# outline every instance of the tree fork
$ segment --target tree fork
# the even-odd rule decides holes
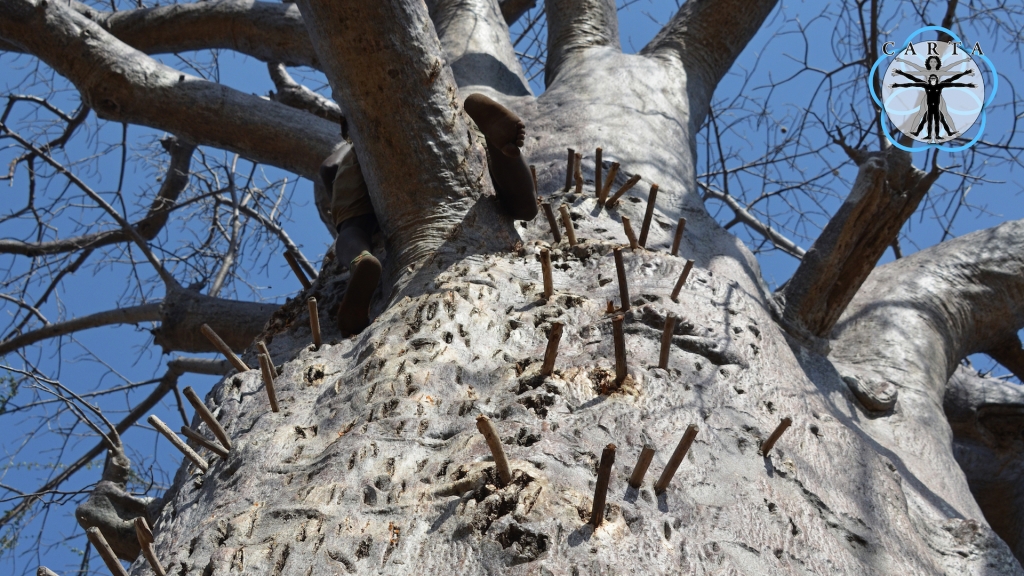
[[[345,103],[346,117],[377,218],[388,240],[387,278],[397,286],[391,295],[396,297],[405,281],[457,232],[482,243],[488,250],[509,249],[517,236],[508,219],[500,216],[495,202],[477,202],[487,181],[483,144],[470,139],[469,118],[462,112],[462,97],[424,2],[397,0],[389,2],[331,2],[327,0],[301,0],[298,4],[337,101]],[[338,26],[337,22],[359,22],[360,26]]]

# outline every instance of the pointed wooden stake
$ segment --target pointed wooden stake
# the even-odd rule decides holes
[[[568,148],[567,168],[565,186],[563,192],[567,192],[572,186],[575,167],[575,161],[576,155],[574,149]]]
[[[658,184],[653,184],[650,190],[645,214],[639,239],[639,243],[641,247],[646,247],[647,240],[652,219],[655,207],[658,188]]]
[[[659,494],[665,491],[692,444],[698,432],[698,426],[690,424],[687,428],[659,479],[655,486],[655,493]]]
[[[86,530],[87,536],[94,548],[100,556],[113,576],[129,576],[98,527],[91,527]]]
[[[319,319],[318,315],[317,302],[316,297],[310,297],[307,301],[310,317],[310,323],[313,341],[315,350],[319,350],[322,344]]]
[[[575,191],[577,195],[581,195],[582,193],[583,184],[584,180],[582,172],[582,153],[575,153],[575,170],[574,174],[576,187]]]
[[[622,254],[620,248],[615,248],[613,252],[616,266],[620,294],[621,306],[623,312],[630,310],[630,303],[629,294]]]
[[[532,165],[529,166],[531,172],[533,184],[535,192],[536,192],[538,187],[537,180],[537,176],[536,169],[535,165],[530,164]]]
[[[558,225],[551,206],[548,202],[542,203],[542,208],[545,214],[547,220],[555,243],[559,243],[561,240],[561,234],[558,228]]]
[[[673,256],[677,256],[683,234],[686,224],[686,218],[680,218],[678,222],[677,227],[673,241],[672,247],[670,253]]]
[[[612,318],[613,328],[613,335],[614,349],[616,361],[616,383],[620,383],[627,377],[627,367],[623,328],[624,316],[620,314]]]
[[[142,548],[142,551],[144,556],[157,576],[167,576],[166,572],[159,561],[152,546],[154,542],[154,536],[145,518],[140,516],[135,518],[134,523],[138,540]]]
[[[789,417],[783,417],[780,423],[767,440],[762,443],[760,451],[763,456],[767,456],[777,441],[792,423],[792,419]]]
[[[226,460],[228,457],[228,451],[218,443],[207,439],[198,432],[186,426],[181,426],[180,430],[182,434],[191,440],[214,453],[222,460]]]
[[[612,469],[614,463],[616,447],[614,444],[608,444],[603,451],[598,470],[597,484],[596,484],[590,523],[596,529],[603,523],[607,492],[609,486]]]
[[[218,351],[220,351],[235,368],[239,372],[244,372],[249,370],[248,366],[236,355],[231,350],[227,345],[206,323],[201,325],[201,331],[205,337],[209,340]]]
[[[477,428],[485,438],[494,459],[501,488],[511,482],[512,477],[510,467],[502,447],[501,441],[493,424],[489,418],[481,413],[476,420]]]
[[[674,302],[676,300],[692,269],[694,264],[694,260],[687,260],[683,270],[671,294],[671,298]]]
[[[155,415],[150,415],[146,420],[162,434],[180,451],[204,473],[208,471],[209,465],[205,459],[200,456],[184,443],[180,439],[172,430]]]
[[[551,265],[550,251],[544,247],[540,252],[540,254],[544,291],[544,299],[550,299],[553,293],[553,283]]]
[[[620,164],[616,162],[613,162],[604,183],[604,185],[600,192],[598,199],[598,206],[605,206],[611,187],[613,186]]]
[[[274,386],[274,377],[269,358],[261,353],[258,358],[260,364],[265,385],[272,411],[276,413],[280,411],[277,400],[276,393]]]
[[[257,341],[257,353],[266,355],[270,364],[273,373],[276,375],[277,373],[276,369],[273,363],[270,355],[264,340]]]
[[[638,242],[633,229],[632,230],[631,221],[627,216],[622,216],[621,218],[625,234],[626,234],[631,250],[635,251],[638,247]]]
[[[566,235],[570,246],[575,246],[577,242],[573,225],[567,204],[560,204],[559,210],[563,225],[566,231]]]
[[[607,201],[606,206],[610,208],[615,206],[621,197],[637,183],[641,180],[641,175],[634,175]]]
[[[602,161],[603,149],[597,146],[595,154],[595,196],[600,197],[602,189],[602,176],[603,166]]]
[[[286,260],[293,272],[298,278],[304,289],[309,289],[313,286],[310,281],[306,276],[294,255],[289,251],[287,251],[283,254]]]
[[[193,407],[203,422],[206,423],[210,430],[226,450],[230,451],[233,446],[226,432],[219,422],[205,404],[198,396],[192,387],[188,386],[183,391],[185,396]]]
[[[552,325],[548,335],[548,340],[542,367],[540,372],[542,376],[551,376],[557,356],[558,348],[563,329],[563,324],[555,321]]]
[[[659,368],[664,369],[668,369],[668,364],[674,329],[676,322],[676,315],[671,313],[666,317],[661,342],[661,346],[659,364]]]
[[[643,480],[655,453],[655,449],[650,445],[645,445],[642,450],[640,455],[628,482],[631,487],[638,489],[641,487]]]

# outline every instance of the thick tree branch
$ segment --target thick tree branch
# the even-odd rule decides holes
[[[892,148],[884,152],[874,154],[863,162],[850,194],[802,260],[800,266],[777,297],[783,307],[782,322],[792,334],[807,339],[826,338],[852,298],[888,247],[895,241],[903,224],[913,213],[938,176],[940,172],[925,173],[911,166],[909,153]]]
[[[618,27],[617,9],[614,0],[545,0],[548,31],[548,58],[545,65],[545,81],[547,86],[552,86],[561,70],[584,50],[596,47],[608,47],[617,51],[621,50]]]
[[[161,64],[119,41],[91,20],[57,2],[44,2],[37,0],[10,0],[0,5],[0,36],[40,58],[79,89],[85,102],[105,119],[147,126],[171,132],[192,142],[237,152],[252,160],[277,166],[311,179],[316,177],[320,162],[328,155],[339,138],[336,125],[301,111],[184,74]]]
[[[434,0],[430,6],[430,15],[457,83],[464,90],[469,87],[489,87],[501,94],[512,96],[532,95],[512,45],[507,25],[496,0]]]
[[[950,240],[874,269],[834,329],[830,358],[839,374],[860,396],[870,397],[880,390],[894,396],[895,409],[886,412],[887,416],[877,420],[875,439],[899,453],[915,476],[932,478],[930,501],[948,514],[981,517],[976,501],[969,497],[967,479],[959,472],[950,447],[953,437],[942,408],[948,380],[966,355],[993,348],[1016,333],[1024,324],[1024,255],[1017,249],[1024,240],[1024,219]],[[929,441],[906,444],[904,440],[911,430],[928,430]]]
[[[411,0],[336,3],[325,0],[300,0],[299,4],[337,101],[345,103],[346,116],[377,217],[388,238],[388,266],[405,274],[423,264],[447,238],[458,232],[471,206],[495,214],[495,203],[476,203],[486,180],[483,147],[471,140],[459,93],[424,4]],[[508,225],[502,226],[494,218],[480,244],[487,247],[512,242]],[[360,26],[339,26],[343,22],[359,22]],[[483,232],[484,225],[471,228]]]
[[[224,49],[233,50],[269,62],[281,62],[293,66],[319,67],[300,14],[294,4],[240,0],[226,0],[204,1],[113,12],[98,11],[87,5],[73,0],[61,0],[63,4],[93,21],[123,42],[146,54],[176,53],[203,49]],[[16,52],[27,51],[16,43],[0,41],[0,50]]]
[[[940,402],[948,378],[966,355],[996,348],[1015,335],[1024,325],[1024,257],[1017,248],[1024,240],[1024,220],[1017,220],[945,242],[875,269],[851,303],[832,335],[835,339],[832,357],[849,364],[872,365],[876,371],[891,371]]]
[[[694,99],[691,103],[692,122],[699,126],[708,112],[712,96],[718,84],[731,67],[733,63],[757,32],[777,4],[777,0],[687,0],[669,22],[640,53],[644,55],[671,57],[681,60],[686,70],[686,88]],[[698,81],[691,81],[694,75]]]
[[[945,394],[943,406],[953,432],[953,452],[968,481],[971,491],[992,527],[1007,543],[1019,560],[1024,559],[1024,388],[998,379],[981,377],[973,370],[960,366],[950,379]]]
[[[166,224],[169,214],[181,193],[185,190],[189,180],[189,167],[195,146],[172,138],[166,138],[160,142],[171,155],[169,166],[159,190],[146,216],[133,226],[139,236],[146,240],[152,240]],[[0,253],[16,254],[33,257],[98,248],[112,244],[132,241],[122,228],[59,240],[40,242],[26,242],[10,239],[0,239]]]
[[[262,330],[266,322],[279,306],[272,304],[238,301],[211,297],[178,287],[169,287],[166,296],[162,301],[104,311],[79,318],[46,326],[9,339],[0,343],[0,356],[43,340],[97,327],[121,324],[136,324],[144,322],[162,322],[154,331],[155,342],[166,351],[209,352],[217,351],[199,331],[202,324],[209,324],[233,349],[241,350],[247,347]]]
[[[985,351],[985,353],[1009,370],[1019,379],[1024,381],[1024,351],[1019,335],[1015,334],[1004,342],[990,349]]]
[[[73,319],[68,321],[50,324],[42,328],[25,333],[0,343],[0,355],[5,354],[43,340],[61,336],[88,329],[118,324],[137,324],[143,322],[160,320],[160,303],[150,303],[136,306],[117,308]]]

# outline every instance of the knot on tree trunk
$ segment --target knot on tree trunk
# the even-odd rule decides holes
[[[75,517],[84,530],[93,527],[99,529],[117,556],[122,559],[132,561],[136,559],[141,551],[134,524],[135,517],[143,517],[151,525],[164,502],[160,499],[135,497],[127,491],[127,483],[130,472],[130,461],[124,454],[123,449],[109,450],[102,477],[85,502],[76,508]]]

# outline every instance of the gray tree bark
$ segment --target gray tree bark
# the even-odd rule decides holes
[[[260,370],[229,374],[206,399],[234,443],[227,460],[213,459],[206,475],[183,465],[153,527],[156,551],[168,573],[313,575],[346,573],[575,574],[1024,574],[1018,515],[995,515],[991,483],[1017,506],[1020,495],[1016,396],[967,393],[953,374],[966,354],[999,348],[1024,324],[1019,221],[952,241],[874,270],[841,306],[828,355],[787,334],[773,318],[772,301],[751,253],[707,214],[696,188],[694,141],[716,85],[775,4],[690,1],[641,55],[622,55],[610,2],[548,0],[549,59],[545,94],[532,97],[509,48],[504,18],[495,1],[379,2],[300,1],[314,54],[302,57],[323,68],[346,115],[387,243],[388,279],[377,300],[374,323],[357,337],[342,340],[322,314],[325,345],[312,349],[305,296],[315,296],[327,312],[348,279],[332,262],[308,292],[279,309],[261,334],[278,369],[274,383],[281,412],[271,413]],[[330,123],[300,110],[179,78],[134,48],[62,2],[4,1],[0,37],[35,54],[73,81],[102,115],[159,127],[310,176],[338,139]],[[517,226],[500,216],[486,172],[486,155],[460,105],[470,91],[484,92],[519,113],[529,128],[525,147],[545,200],[569,208],[579,245],[553,244],[542,221]],[[641,223],[650,184],[660,188],[646,249],[624,253],[630,301],[621,303],[611,251],[626,244],[621,217]],[[637,173],[643,181],[613,209],[597,207],[590,149],[621,165],[615,187]],[[512,482],[500,488],[490,451],[474,423],[480,413],[493,420],[512,468]],[[617,446],[603,522],[590,522],[599,455],[608,443]],[[664,493],[652,488],[687,426],[698,425],[697,439]],[[609,300],[624,311],[627,377],[617,378]],[[584,152],[584,193],[562,192],[567,146]],[[564,326],[553,375],[539,374],[552,324]],[[658,450],[639,490],[626,483],[645,445]],[[545,300],[538,254],[543,247],[552,250],[554,295]],[[668,369],[659,368],[663,325],[675,314]],[[766,457],[758,449],[785,416],[794,422]],[[688,218],[679,258],[667,254],[679,217]],[[669,297],[688,258],[696,263],[677,300]],[[203,127],[174,115],[184,105],[195,108]],[[1009,464],[994,478],[987,449]],[[131,566],[133,576],[151,573],[141,557]],[[242,359],[257,367],[255,346]]]

